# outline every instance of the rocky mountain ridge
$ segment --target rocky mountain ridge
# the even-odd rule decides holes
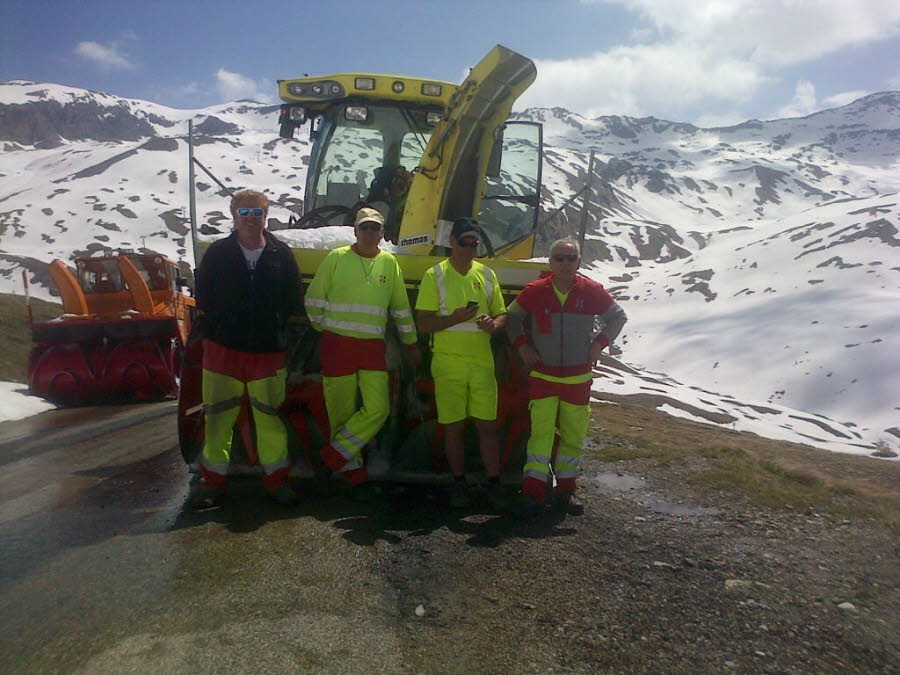
[[[584,269],[612,289],[632,318],[621,341],[629,362],[713,393],[819,413],[856,425],[859,443],[900,430],[900,390],[898,208],[900,185],[900,92],[885,92],[803,118],[763,121],[710,129],[658,119],[611,116],[589,119],[560,108],[532,108],[513,115],[544,124],[543,208],[546,217],[585,184],[589,152],[595,150],[594,190],[589,213]],[[264,187],[271,198],[270,226],[285,223],[302,204],[309,145],[305,133],[290,141],[277,137],[277,107],[243,100],[201,110],[180,110],[69,87],[17,81],[0,86],[0,290],[21,293],[20,268],[28,269],[36,293],[47,295],[46,265],[52,260],[106,247],[144,248],[190,262],[192,254],[187,219],[187,119],[194,120],[197,157],[227,185]],[[227,200],[209,178],[198,171],[197,209],[203,235],[214,237],[228,231]],[[543,224],[537,254],[555,237],[578,231],[580,199]],[[298,244],[323,247],[336,246],[347,233],[284,232]]]

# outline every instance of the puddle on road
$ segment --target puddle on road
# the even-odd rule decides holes
[[[645,480],[639,477],[616,473],[600,473],[593,476],[593,480],[597,482],[603,491],[613,493],[619,493],[637,489],[643,489],[645,485]]]
[[[700,507],[668,502],[658,499],[653,495],[645,491],[646,485],[645,480],[640,477],[626,474],[614,473],[600,473],[592,475],[590,479],[596,483],[603,492],[616,496],[620,496],[630,493],[634,494],[635,499],[654,512],[681,518],[703,516],[715,516],[721,513],[721,509]],[[640,496],[636,491],[641,491]]]

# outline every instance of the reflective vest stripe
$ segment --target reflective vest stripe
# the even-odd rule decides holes
[[[495,290],[496,278],[491,269],[487,267],[484,267],[484,274],[486,282],[485,287],[487,299],[488,312],[490,313]]]
[[[477,333],[481,330],[476,323],[469,321],[457,324],[441,330],[445,331],[466,332],[470,332]]]
[[[447,303],[447,296],[446,281],[442,264],[434,265],[435,279],[438,294],[439,316],[448,316]],[[485,290],[487,302],[488,312],[490,312],[497,282],[496,277],[491,269],[486,266],[482,266],[485,283]]]
[[[446,282],[442,266],[438,264],[434,266],[435,274],[435,280],[438,294],[439,314],[441,316],[447,316],[450,314],[447,310],[447,301]]]
[[[377,337],[383,337],[385,334],[385,329],[383,325],[379,325],[367,324],[359,322],[349,321],[341,321],[327,316],[322,318],[321,323],[325,328],[335,328],[366,333],[370,334]]]
[[[375,316],[382,318],[387,317],[387,309],[373,305],[350,303],[340,303],[332,302],[322,299],[311,298],[305,303],[309,306],[321,308],[325,311],[342,312],[364,314]]]

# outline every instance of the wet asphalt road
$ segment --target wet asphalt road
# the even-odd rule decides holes
[[[390,602],[385,604],[385,582],[371,576],[370,549],[355,545],[335,523],[345,514],[329,511],[328,505],[287,510],[269,502],[255,484],[235,488],[239,494],[222,509],[199,514],[185,507],[190,478],[177,448],[174,403],[55,411],[25,421],[0,424],[0,645],[0,672],[154,672],[335,670],[397,671],[400,657]]]

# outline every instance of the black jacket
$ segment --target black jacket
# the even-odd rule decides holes
[[[205,252],[196,274],[196,301],[200,314],[200,325],[203,336],[229,348],[245,352],[260,353],[284,351],[287,318],[305,315],[299,269],[290,247],[265,230],[266,245],[256,265],[252,278],[234,231],[230,236],[215,242]]]

